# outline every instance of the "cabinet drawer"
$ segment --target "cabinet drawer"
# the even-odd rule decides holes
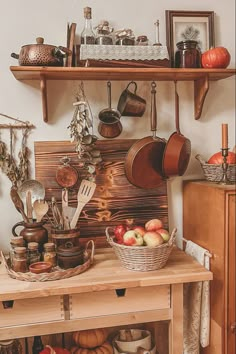
[[[3,302],[0,306],[0,328],[8,326],[24,324],[32,324],[40,322],[56,321],[64,319],[63,301],[61,296],[53,296],[49,297],[45,297],[29,299],[14,300],[12,308],[3,308]]]
[[[111,290],[94,292],[90,293],[72,294],[70,297],[70,319],[91,317],[134,312],[143,311],[163,309],[170,308],[170,285],[164,285],[162,286],[154,286],[139,288],[132,288],[126,289],[122,295],[123,291]]]

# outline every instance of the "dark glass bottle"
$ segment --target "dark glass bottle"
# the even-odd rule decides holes
[[[92,28],[92,17],[91,8],[89,7],[85,7],[84,10],[84,14],[85,22],[83,30],[81,33],[81,44],[95,44],[95,34]]]
[[[198,46],[198,42],[193,40],[184,40],[186,41],[181,41],[176,44],[176,45],[178,49],[175,54],[175,67],[178,68],[197,68],[201,67],[201,53],[197,46]]]
[[[41,336],[35,336],[34,339],[32,349],[32,353],[35,354],[39,354],[44,348],[42,341]]]

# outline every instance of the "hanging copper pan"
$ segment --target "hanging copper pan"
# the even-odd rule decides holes
[[[188,166],[191,154],[191,144],[190,140],[185,137],[185,136],[181,134],[179,124],[179,97],[177,91],[177,84],[175,81],[175,115],[176,131],[170,136],[166,145],[163,157],[162,170],[165,177],[182,176],[185,172]]]
[[[137,141],[132,145],[127,154],[125,161],[125,170],[126,176],[130,183],[138,187],[146,189],[151,188],[155,188],[159,186],[163,181],[161,172],[162,164],[162,160],[163,154],[165,147],[165,141],[161,139],[156,136],[156,126],[157,122],[156,109],[156,86],[155,82],[152,82],[151,99],[151,131],[153,132],[153,136],[149,136]]]

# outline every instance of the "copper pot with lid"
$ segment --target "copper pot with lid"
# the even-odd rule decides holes
[[[72,242],[66,242],[65,245],[59,246],[57,249],[57,254],[58,264],[62,269],[66,269],[73,268],[84,263],[84,249],[79,245],[74,246]]]
[[[31,44],[22,46],[19,54],[11,53],[11,57],[18,59],[19,65],[26,66],[63,66],[63,58],[72,51],[62,46],[57,46],[46,44],[44,44],[44,38],[38,37],[35,44]]]

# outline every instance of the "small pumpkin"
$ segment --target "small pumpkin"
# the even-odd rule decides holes
[[[108,334],[106,329],[102,328],[98,329],[95,329],[79,331],[73,333],[73,339],[76,344],[80,347],[85,348],[93,348],[101,346],[107,339]]]
[[[207,69],[216,68],[225,68],[229,65],[231,57],[229,52],[228,51],[225,47],[222,47],[218,46],[220,47],[215,47],[208,50],[203,53],[201,57],[202,65],[203,68],[209,68]]]
[[[221,164],[223,163],[223,159],[222,154],[221,152],[216,152],[218,153],[213,154],[208,161],[209,164]],[[235,153],[230,151],[231,152],[228,152],[227,160],[228,164],[236,164],[236,155]]]
[[[74,354],[113,354],[113,349],[110,343],[108,342],[104,342],[102,345],[92,349],[93,348],[88,348],[72,347],[71,349],[71,353]]]
[[[71,352],[66,349],[58,347],[52,347],[48,345],[46,345],[44,349],[39,353],[42,354],[71,354],[69,353]]]

